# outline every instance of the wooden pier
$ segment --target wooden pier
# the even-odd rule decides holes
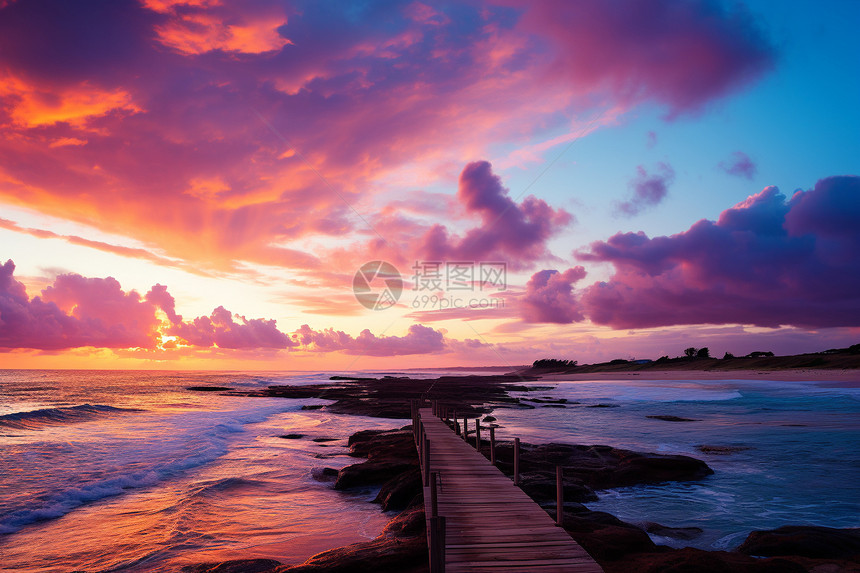
[[[583,573],[602,572],[602,568],[538,505],[487,459],[459,436],[429,408],[416,408],[417,440],[424,478],[424,498],[432,573],[485,572],[568,572]]]

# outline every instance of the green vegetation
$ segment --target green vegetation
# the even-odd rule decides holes
[[[554,359],[540,359],[534,361],[532,367],[545,369],[550,368],[571,368],[577,366],[578,361],[574,360]]]
[[[694,347],[689,347],[684,350],[685,356],[689,358],[710,358],[709,347],[703,347],[698,349]]]
[[[752,358],[773,357],[774,355],[775,354],[771,351],[754,351],[747,355],[746,358]]]

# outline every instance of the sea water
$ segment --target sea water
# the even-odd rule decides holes
[[[320,551],[377,536],[390,516],[371,503],[375,490],[335,491],[321,476],[322,467],[340,468],[357,460],[346,456],[346,437],[358,430],[396,428],[409,422],[332,414],[300,407],[329,401],[239,397],[186,390],[187,386],[214,385],[249,391],[275,384],[324,383],[332,373],[214,373],[62,371],[0,371],[0,567],[24,572],[89,570],[174,571],[184,564],[259,556],[295,564]],[[636,450],[690,455],[705,460],[716,473],[700,481],[656,484],[601,491],[590,509],[608,511],[629,522],[703,528],[701,536],[685,541],[655,537],[659,543],[714,549],[734,548],[752,530],[795,524],[860,527],[860,391],[807,382],[717,381],[653,381],[637,380],[531,383],[545,389],[514,394],[522,398],[567,398],[566,408],[496,409],[498,439],[608,445]],[[721,455],[703,453],[699,446],[730,447],[732,453]],[[696,421],[675,423],[646,417],[667,414]],[[289,433],[306,434],[301,440],[280,438]],[[410,377],[426,377],[438,374],[409,372]],[[330,442],[314,442],[312,438],[338,438]]]
[[[302,405],[331,403],[324,400],[233,397],[187,390],[186,386],[217,385],[248,391],[273,384],[322,382],[328,374],[172,373],[73,371],[1,371],[0,382],[0,569],[26,572],[87,570],[176,571],[182,564],[252,557],[273,558],[286,563],[300,563],[316,552],[376,537],[390,518],[371,502],[375,491],[336,492],[321,476],[322,467],[338,468],[357,461],[347,456],[346,438],[359,429],[385,429],[405,425],[409,420],[385,420],[301,410]],[[306,434],[303,439],[285,439],[278,436],[293,433]],[[314,442],[314,438],[332,438],[336,441]]]
[[[716,473],[701,480],[644,485],[599,491],[599,501],[585,504],[592,510],[606,511],[626,521],[639,524],[654,522],[671,527],[699,527],[704,533],[689,541],[651,535],[656,542],[669,545],[728,550],[738,546],[752,530],[775,528],[784,525],[817,525],[841,528],[860,527],[860,389],[809,382],[732,380],[710,381],[659,381],[627,379],[553,383],[551,390],[514,394],[521,398],[563,398],[580,404],[569,404],[563,409],[538,406],[532,410],[497,409],[493,414],[498,420],[497,440],[519,436],[524,442],[557,442],[592,445],[602,444],[639,451],[688,455],[705,461]],[[693,421],[667,421],[647,416],[675,416]],[[705,453],[709,446],[725,453]]]

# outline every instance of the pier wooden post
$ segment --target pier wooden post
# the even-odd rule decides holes
[[[428,518],[430,535],[429,545],[430,567],[430,573],[444,573],[445,569],[445,548],[446,526],[446,518],[442,516]]]
[[[468,421],[467,417],[464,416],[463,423],[463,429],[462,436],[464,440],[467,440],[468,432],[468,425],[467,421]]]
[[[520,462],[520,438],[514,438],[513,457],[514,484],[514,485],[519,486],[520,482],[519,476]]]
[[[495,436],[495,427],[491,425],[489,429],[490,431],[490,457],[491,465],[495,466],[496,464]]]
[[[413,429],[414,437],[416,445],[418,445],[420,440],[420,436],[421,424],[419,412],[419,404],[417,400],[412,400],[414,410],[413,423]]]
[[[454,424],[455,435],[460,435],[460,427],[459,422],[457,416],[456,410],[452,410],[452,417]]]
[[[426,486],[429,482],[430,476],[430,440],[425,437],[423,444],[423,454],[422,458],[423,466],[423,482]]]
[[[437,484],[438,472],[430,472],[430,517],[438,517]]]
[[[564,515],[563,508],[563,470],[562,466],[556,466],[556,482],[557,480],[556,489],[557,498],[556,517],[556,525],[562,528]]]
[[[475,448],[479,453],[481,449],[480,426],[480,418],[475,419],[475,431],[476,435]]]

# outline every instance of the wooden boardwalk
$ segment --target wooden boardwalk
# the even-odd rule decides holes
[[[602,572],[602,568],[538,505],[497,468],[432,413],[431,408],[421,408],[419,413],[430,447],[430,471],[438,472],[437,499],[438,515],[445,517],[444,571],[448,573],[469,572],[535,572],[539,573],[562,572]],[[426,484],[424,490],[426,515],[431,516],[430,487]],[[430,522],[428,518],[428,540],[430,533]]]

